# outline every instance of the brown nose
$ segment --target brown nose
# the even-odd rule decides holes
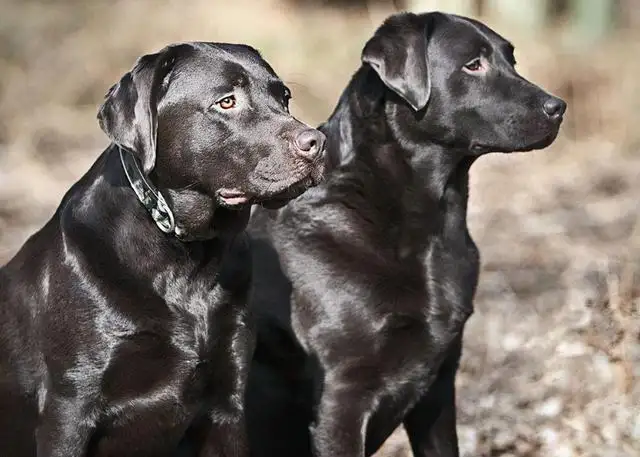
[[[295,138],[296,154],[309,160],[317,160],[324,151],[326,139],[325,135],[321,132],[312,128],[301,131]]]

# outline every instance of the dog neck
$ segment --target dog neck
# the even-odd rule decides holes
[[[144,174],[138,161],[134,154],[121,148],[117,147],[122,168],[129,184],[138,199],[160,231],[173,236],[182,241],[202,241],[215,238],[220,232],[238,232],[245,229],[251,212],[248,208],[237,210],[229,210],[218,206],[213,198],[191,189],[175,189],[167,188],[162,190],[154,184],[152,178]]]
[[[373,70],[363,67],[355,75],[331,117],[321,128],[328,136],[328,168],[332,169],[329,184],[333,196],[344,200],[347,205],[354,208],[365,218],[387,234],[384,239],[394,239],[400,256],[421,255],[429,245],[434,236],[441,238],[467,236],[467,213],[469,169],[475,159],[465,151],[422,138],[420,144],[415,144],[400,136],[388,120],[388,116],[395,108],[396,100],[387,100],[388,91]],[[349,200],[365,198],[366,204]]]
[[[168,275],[191,278],[200,285],[216,284],[219,274],[228,263],[227,259],[245,243],[242,236],[235,234],[221,235],[209,240],[185,243],[174,236],[161,231],[137,198],[124,173],[117,148],[111,145],[96,161],[89,171],[73,185],[64,197],[48,230],[59,230],[60,251],[61,261],[73,267],[80,264],[89,265],[99,270],[100,274],[131,288],[132,293],[163,295],[165,291],[155,283]]]
[[[136,263],[148,262],[152,257],[160,270],[165,264],[163,259],[167,257],[166,261],[178,257],[184,260],[186,264],[200,264],[214,252],[213,257],[221,257],[227,248],[244,231],[249,215],[249,209],[234,214],[226,219],[228,213],[213,209],[204,216],[192,207],[179,205],[173,195],[180,194],[164,188],[159,189],[171,206],[178,224],[185,222],[187,227],[195,227],[194,221],[187,217],[187,211],[193,211],[201,224],[211,229],[207,232],[210,236],[186,242],[169,233],[164,233],[158,226],[147,209],[139,200],[124,171],[117,146],[111,145],[84,176],[76,183],[65,197],[60,207],[59,212],[63,227],[69,227],[69,233],[80,231],[87,233],[87,237],[101,243],[110,243],[119,250],[123,261],[135,266]],[[126,250],[127,246],[136,248]]]
[[[465,198],[464,207],[466,211],[466,202],[469,168],[477,157],[472,156],[464,149],[457,149],[423,137],[419,144],[410,142],[399,134],[387,119],[398,100],[389,100],[386,95],[390,92],[371,68],[363,66],[356,73],[341,97],[335,110],[327,122],[320,127],[328,136],[327,167],[331,170],[349,164],[359,163],[363,166],[379,168],[388,178],[406,188],[411,182],[420,189],[421,197],[426,198],[434,204],[441,202],[447,193],[453,190],[461,192]]]
[[[121,147],[118,147],[119,156],[126,178],[138,199],[161,231],[175,236],[179,239],[183,238],[185,234],[184,229],[176,223],[174,213],[167,203],[162,193],[150,181],[143,172],[137,159],[133,153],[125,150]]]

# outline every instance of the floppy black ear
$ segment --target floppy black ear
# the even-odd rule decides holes
[[[110,88],[98,113],[98,120],[101,128],[113,142],[126,149],[136,153],[143,166],[144,172],[148,174],[154,169],[156,158],[157,107],[161,93],[167,89],[163,86],[175,62],[176,55],[173,47],[168,47],[155,54],[145,55],[139,58],[132,69],[121,78],[119,82]]]
[[[403,13],[389,17],[376,31],[374,35],[366,44],[362,52],[361,61],[370,65],[377,73],[385,85],[395,92],[411,105],[415,111],[423,109],[427,104],[430,96],[431,88],[427,58],[427,47],[428,25],[418,16],[411,13]]]

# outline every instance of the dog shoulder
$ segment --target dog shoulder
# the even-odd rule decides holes
[[[341,201],[334,199],[329,190],[323,187],[318,187],[308,191],[290,204],[281,211],[274,226],[274,235],[282,239],[291,240],[299,240],[306,245],[311,244],[319,238],[340,238],[346,231],[350,231],[354,225],[351,219],[349,208],[343,205]]]

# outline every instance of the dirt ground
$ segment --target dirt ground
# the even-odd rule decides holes
[[[552,148],[528,154],[486,156],[472,168],[471,231],[481,250],[483,265],[475,312],[465,333],[465,349],[458,381],[459,434],[463,456],[631,457],[640,455],[640,97],[638,81],[640,34],[625,30],[604,44],[580,49],[569,47],[561,30],[552,30],[543,37],[496,20],[490,23],[514,41],[520,71],[570,103],[562,134]],[[194,40],[245,42],[257,46],[294,91],[293,112],[306,122],[317,123],[327,117],[357,63],[365,40],[391,9],[381,6],[357,13],[309,7],[299,10],[275,0],[192,1],[158,1],[0,0],[0,263],[7,261],[32,232],[50,217],[66,189],[86,170],[108,142],[96,123],[97,108],[107,88],[129,69],[138,55],[156,50],[171,41]],[[380,456],[410,455],[402,429],[379,451]]]

